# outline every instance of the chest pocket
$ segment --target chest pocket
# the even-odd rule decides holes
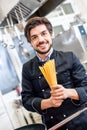
[[[56,70],[57,70],[57,79],[58,83],[63,85],[63,86],[67,88],[73,86],[72,78],[71,73],[71,71],[69,67],[65,64],[66,65],[62,64],[64,65],[58,66]]]

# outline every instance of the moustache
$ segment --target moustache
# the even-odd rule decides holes
[[[44,44],[44,42],[38,42],[40,43],[36,46],[38,47],[40,45]]]

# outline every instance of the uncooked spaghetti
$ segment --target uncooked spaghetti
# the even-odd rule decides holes
[[[39,67],[41,71],[49,85],[51,89],[52,90],[53,90],[53,86],[56,85],[57,85],[57,80],[56,73],[55,64],[55,60],[53,59],[48,61],[41,67],[40,65]]]

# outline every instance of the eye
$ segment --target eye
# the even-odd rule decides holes
[[[45,31],[43,31],[42,34],[42,36],[46,36],[48,33]]]
[[[35,35],[31,37],[31,41],[33,41],[37,39],[37,36]]]

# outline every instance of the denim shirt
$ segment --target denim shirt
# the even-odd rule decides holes
[[[54,50],[52,54],[51,55],[50,59],[55,59],[56,66],[57,78],[58,83],[63,85],[66,88],[75,88],[79,96],[79,101],[68,99],[64,100],[64,101],[60,107],[54,108],[50,108],[42,111],[41,108],[41,101],[50,97],[50,88],[42,74],[40,70],[39,69],[40,64],[37,56],[32,59],[28,62],[23,65],[22,74],[22,94],[21,92],[22,98],[22,102],[25,108],[30,111],[35,112],[37,112],[42,115],[44,123],[49,124],[49,122],[51,122],[49,127],[48,128],[56,124],[70,115],[74,113],[79,110],[83,109],[85,105],[84,105],[87,101],[87,77],[86,72],[83,66],[80,62],[78,58],[71,52],[63,52]],[[85,114],[86,118],[84,117],[85,120],[87,120],[87,114]],[[79,121],[82,121],[78,123],[80,123],[83,121],[81,120]],[[86,122],[87,125],[87,121]],[[74,129],[74,126],[73,127]]]

